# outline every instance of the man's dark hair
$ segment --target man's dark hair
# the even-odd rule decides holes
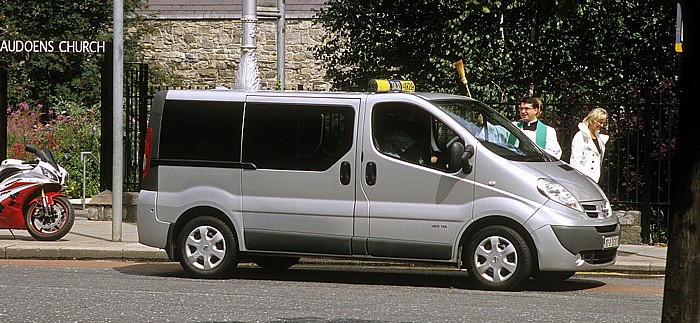
[[[536,108],[542,110],[543,106],[543,105],[542,101],[538,98],[526,96],[521,99],[521,103],[531,104],[533,108]]]

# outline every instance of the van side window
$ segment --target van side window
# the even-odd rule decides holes
[[[397,102],[388,102],[375,105],[372,114],[372,136],[375,147],[380,152],[388,156],[421,165],[446,171],[449,158],[449,145],[456,140],[462,141],[459,136],[442,122],[423,109],[409,104]]]
[[[163,159],[240,162],[240,156],[243,103],[199,101],[172,100],[165,102],[161,125],[159,156]]]
[[[325,106],[269,104],[259,103],[248,103],[246,110],[243,147],[243,161],[253,163],[257,168],[315,171],[327,170],[349,151],[353,142],[354,108],[347,106]]]

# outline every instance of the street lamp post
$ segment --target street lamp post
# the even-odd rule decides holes
[[[243,4],[241,20],[242,24],[241,51],[241,59],[238,70],[235,77],[235,88],[244,90],[255,91],[260,89],[260,75],[257,62],[256,53],[257,19],[257,0],[243,0]]]

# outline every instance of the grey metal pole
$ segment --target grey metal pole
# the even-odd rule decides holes
[[[7,110],[9,104],[8,95],[8,64],[0,59],[0,161],[7,158]]]
[[[113,68],[113,159],[112,222],[112,241],[117,242],[122,241],[122,196],[123,174],[123,103],[123,0],[114,0],[114,13]]]
[[[680,3],[677,3],[676,27],[675,47],[675,51],[678,52],[682,52],[683,30],[682,12]]]
[[[255,39],[257,32],[257,0],[243,0],[242,15],[241,19],[242,25],[241,50],[241,59],[238,70],[235,77],[235,89],[242,89],[250,91],[256,91],[260,89],[260,75],[257,63],[256,52],[256,43]]]
[[[82,210],[85,210],[86,206],[85,204],[86,188],[86,152],[81,152],[81,161],[83,165],[83,170],[82,195]]]
[[[277,24],[277,71],[279,86],[281,90],[285,90],[285,70],[286,58],[285,54],[286,38],[286,33],[285,4],[284,0],[278,0],[277,6],[278,10],[276,13],[265,11],[257,12],[257,15],[263,17],[275,17]]]
[[[277,72],[281,90],[285,90],[285,64],[286,60],[285,53],[286,36],[285,31],[286,27],[285,10],[285,0],[278,0],[278,5],[279,17],[277,23],[278,38],[277,41]]]

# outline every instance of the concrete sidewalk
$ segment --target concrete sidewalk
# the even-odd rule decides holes
[[[36,241],[26,230],[14,230],[0,229],[0,258],[34,258],[57,259],[103,259],[126,260],[168,260],[167,255],[163,250],[142,245],[138,243],[137,227],[135,223],[122,223],[122,238],[120,242],[112,242],[112,221],[92,221],[87,219],[87,211],[78,209],[82,206],[76,205],[76,219],[70,232],[59,241]]]
[[[87,219],[87,212],[80,209],[80,205],[76,205],[76,220],[70,233],[58,241],[44,242],[34,240],[27,231],[0,229],[0,258],[19,259],[31,259],[35,258],[52,259],[97,259],[167,261],[167,255],[163,250],[138,244],[137,228],[135,223],[122,223],[122,242],[112,242],[112,223],[108,221],[92,221]],[[636,245],[621,245],[619,249],[616,264],[603,270],[607,272],[627,272],[657,274],[663,274],[665,270],[667,248],[662,246]],[[301,263],[344,263],[341,261],[331,261],[323,259],[303,258]],[[351,261],[352,264],[358,264],[358,261]]]

